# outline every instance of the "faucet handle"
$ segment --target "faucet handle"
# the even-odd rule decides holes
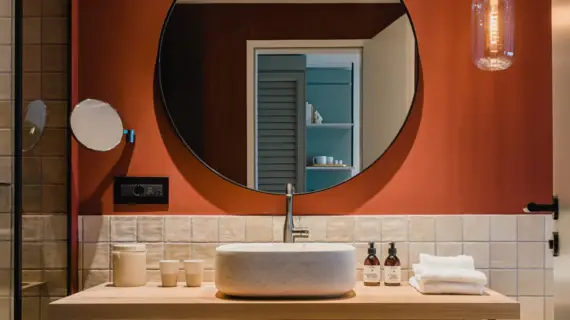
[[[296,227],[292,230],[292,234],[294,238],[305,238],[305,239],[309,238],[310,232],[308,228],[302,227]]]

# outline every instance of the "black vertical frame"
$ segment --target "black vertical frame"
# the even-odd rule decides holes
[[[72,84],[73,78],[72,73],[73,69],[73,65],[72,61],[73,57],[72,31],[73,27],[73,1],[69,1],[67,9],[68,17],[68,31],[67,38],[68,42],[67,79],[67,89],[68,95],[67,100],[68,104],[67,108],[66,145],[66,163],[67,167],[66,174],[66,213],[67,217],[66,222],[67,237],[66,250],[67,248],[66,257],[67,262],[66,275],[66,291],[67,295],[73,294],[73,285],[72,281],[74,280],[73,273],[74,271],[79,272],[74,268],[73,259],[74,256],[73,251],[74,247],[72,241],[77,238],[73,237],[73,230],[78,230],[72,226],[74,222],[71,202],[72,182],[72,140],[71,127],[69,122],[72,109]]]
[[[14,56],[13,72],[14,76],[13,81],[14,105],[13,103],[14,117],[14,129],[13,134],[14,138],[13,153],[13,203],[12,207],[13,211],[13,225],[14,229],[12,241],[13,245],[13,281],[12,285],[14,294],[13,307],[13,320],[22,320],[22,275],[21,271],[22,261],[22,173],[22,147],[23,89],[23,1],[19,0],[13,0],[14,12],[14,27],[13,38],[14,48],[13,52]]]

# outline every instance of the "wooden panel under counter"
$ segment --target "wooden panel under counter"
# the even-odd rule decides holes
[[[176,288],[163,288],[157,283],[148,283],[146,287],[128,288],[117,288],[109,284],[103,284],[59,300],[50,305],[52,319],[70,320],[75,319],[122,319],[159,319],[163,320],[186,319],[206,320],[210,319],[223,320],[357,320],[398,320],[489,319],[520,319],[520,308],[518,302],[488,289],[485,296],[433,295],[422,295],[408,285],[397,287],[365,287],[359,282],[352,293],[340,298],[324,299],[245,299],[228,297],[218,292],[213,283],[206,283],[200,288],[187,288],[180,282]]]

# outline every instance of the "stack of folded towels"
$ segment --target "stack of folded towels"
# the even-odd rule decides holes
[[[409,284],[420,292],[426,294],[458,294],[483,295],[485,291],[485,286],[487,283],[487,278],[485,274],[479,271],[475,270],[473,258],[471,256],[441,257],[434,256],[427,254],[420,254],[420,263],[413,265],[414,276],[410,277]]]

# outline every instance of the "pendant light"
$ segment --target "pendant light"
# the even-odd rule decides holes
[[[514,35],[515,31],[514,0],[473,0],[472,5],[472,22],[473,60],[475,64],[479,69],[487,71],[499,71],[508,69],[514,62],[515,46]]]

